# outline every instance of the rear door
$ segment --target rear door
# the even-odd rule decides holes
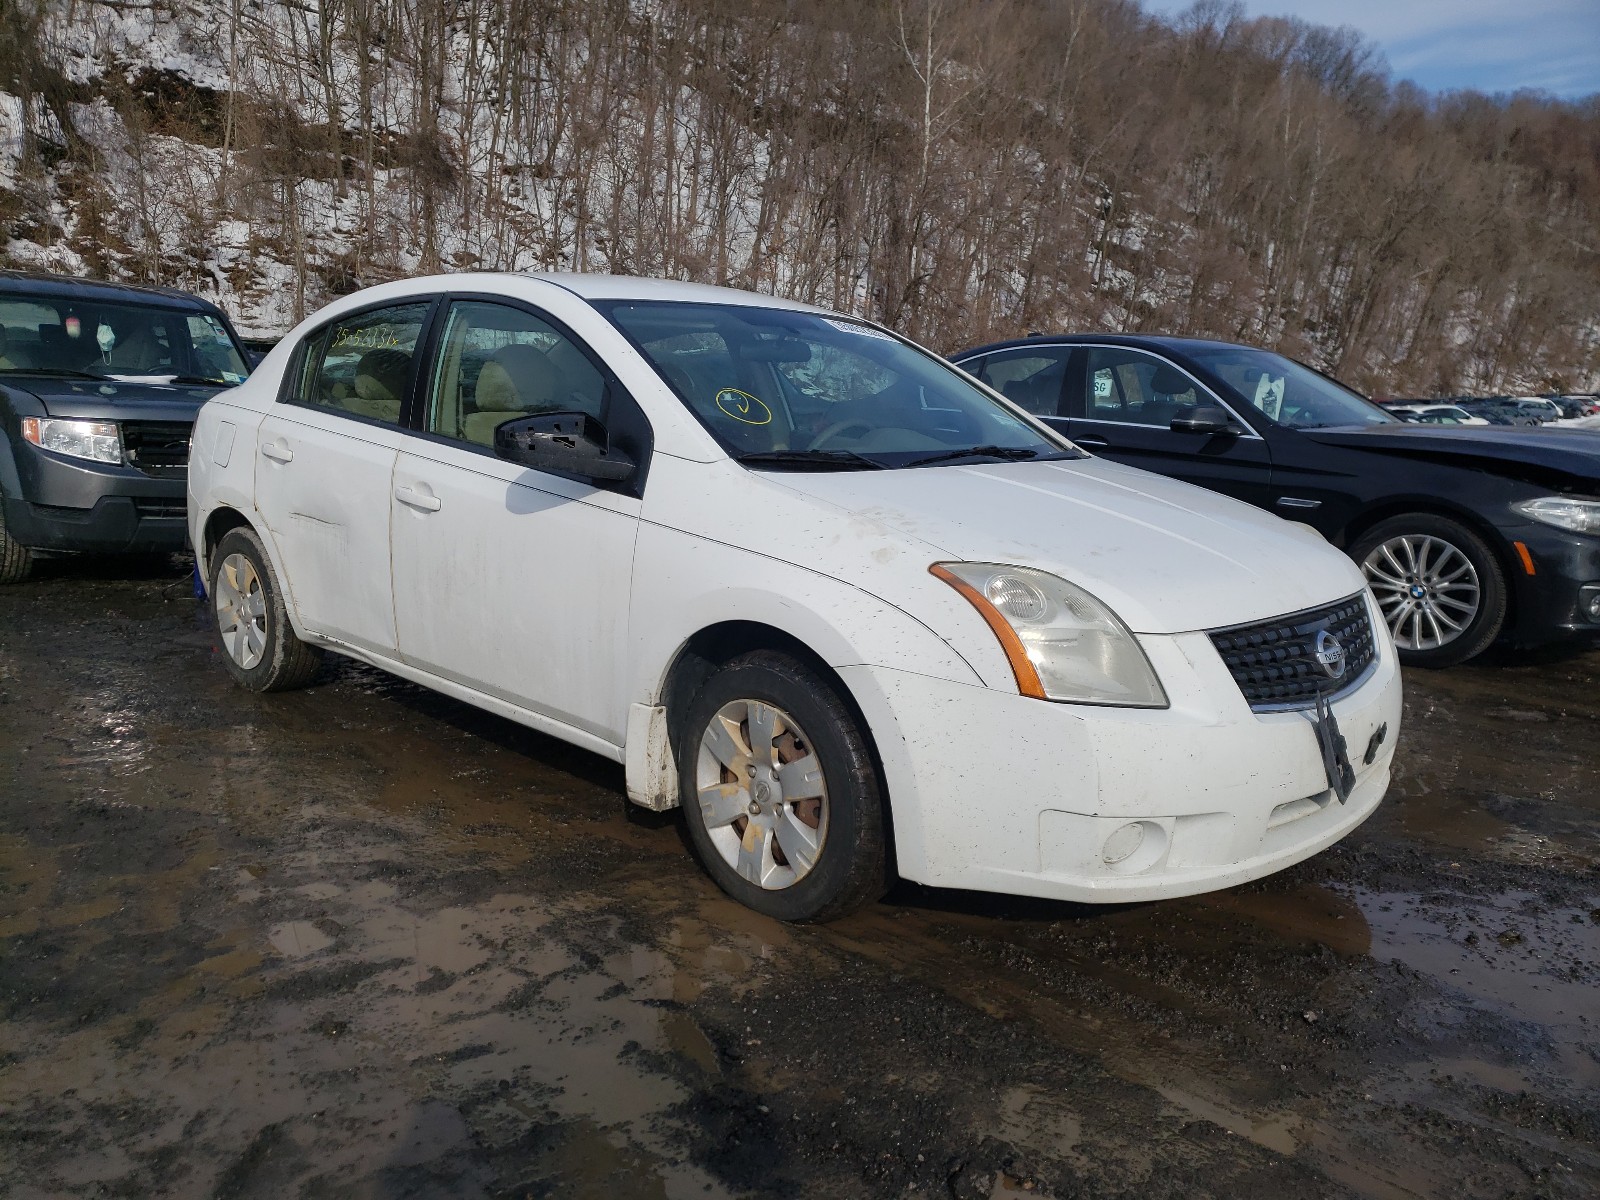
[[[1171,420],[1204,405],[1233,410],[1185,371],[1163,358],[1139,348],[1120,346],[1080,346],[1066,374],[1064,430],[1078,445],[1105,457],[1227,494],[1265,508],[1273,509],[1272,460],[1267,443],[1233,412],[1239,434],[1197,434],[1172,430]]]
[[[278,400],[259,427],[256,448],[256,504],[271,535],[286,577],[283,581],[307,630],[365,650],[393,656],[397,643],[391,584],[390,523],[392,476],[403,437],[403,423],[415,382],[417,353],[433,303],[426,298],[346,314],[305,339]]]

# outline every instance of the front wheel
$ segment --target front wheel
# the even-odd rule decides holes
[[[1364,573],[1393,636],[1401,661],[1408,666],[1443,667],[1455,665],[1479,655],[1500,635],[1507,612],[1507,586],[1502,568],[1490,548],[1478,535],[1452,519],[1427,514],[1390,518],[1373,527],[1353,544],[1350,553]]]
[[[16,541],[7,528],[4,516],[3,494],[0,494],[0,586],[24,582],[32,572],[33,556],[30,549]]]
[[[883,895],[887,881],[883,808],[877,774],[859,725],[836,691],[803,664],[774,652],[755,652],[732,661],[711,677],[692,701],[677,740],[680,796],[693,846],[712,877],[725,892],[755,910],[783,921],[827,920],[839,917]]]
[[[210,567],[210,592],[225,667],[240,685],[257,693],[301,688],[312,681],[322,661],[321,651],[297,638],[288,619],[283,594],[258,536],[247,528],[235,528],[224,535],[212,553]]]

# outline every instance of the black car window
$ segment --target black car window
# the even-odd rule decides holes
[[[148,303],[102,300],[87,296],[30,296],[0,292],[0,372],[92,375],[112,379],[203,381],[227,387],[243,382],[249,370],[223,321],[211,313]]]
[[[1054,417],[1062,415],[1061,404],[1066,367],[1072,351],[1070,347],[1043,348],[1028,347],[996,352],[985,359],[977,371],[979,379],[1034,415]]]
[[[405,396],[410,384],[413,360],[430,305],[426,302],[411,303],[364,311],[335,321],[309,338],[299,378],[291,399],[296,403],[395,424],[400,422]]]
[[[1202,347],[1186,352],[1197,365],[1221,379],[1242,403],[1248,404],[1274,423],[1290,427],[1307,428],[1393,423],[1398,419],[1329,377],[1281,355],[1244,346]]]
[[[604,419],[607,391],[605,378],[572,341],[543,320],[515,307],[465,300],[450,307],[429,393],[427,427],[430,432],[488,447],[493,445],[495,427],[506,421],[542,412],[579,411]]]
[[[1195,381],[1168,362],[1143,351],[1126,347],[1090,347],[1085,357],[1085,415],[1087,419],[1167,428],[1173,418],[1199,402],[1199,391]]]

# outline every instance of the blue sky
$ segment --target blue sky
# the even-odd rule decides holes
[[[1491,93],[1536,88],[1570,99],[1600,92],[1600,0],[1242,0],[1250,15],[1294,16],[1315,24],[1355,27],[1383,51],[1395,79],[1409,79],[1433,92],[1467,87]],[[1190,7],[1190,0],[1143,0],[1147,10],[1171,16]]]

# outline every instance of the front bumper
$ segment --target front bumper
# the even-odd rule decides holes
[[[1379,658],[1363,684],[1332,705],[1356,772],[1356,786],[1342,805],[1331,792],[1309,712],[1253,714],[1204,633],[1140,638],[1171,697],[1171,708],[1156,711],[1059,704],[873,667],[842,670],[874,732],[891,795],[899,874],[924,884],[1088,902],[1144,901],[1200,893],[1270,874],[1323,850],[1374,812],[1387,788],[1401,717],[1400,677],[1391,641],[1380,635]],[[1142,825],[1136,849],[1118,863],[1105,861],[1111,836],[1134,822]]]
[[[1501,530],[1508,543],[1521,542],[1528,549],[1535,573],[1529,576],[1518,555],[1512,552],[1510,578],[1514,594],[1514,621],[1509,640],[1520,646],[1534,646],[1575,637],[1600,637],[1600,623],[1589,618],[1580,605],[1580,592],[1585,586],[1600,585],[1600,537],[1569,532],[1536,522]]]
[[[6,527],[21,544],[37,550],[137,553],[181,550],[187,541],[185,478],[157,478],[130,466],[88,462],[45,451],[19,440],[13,442],[22,495],[4,497]]]

